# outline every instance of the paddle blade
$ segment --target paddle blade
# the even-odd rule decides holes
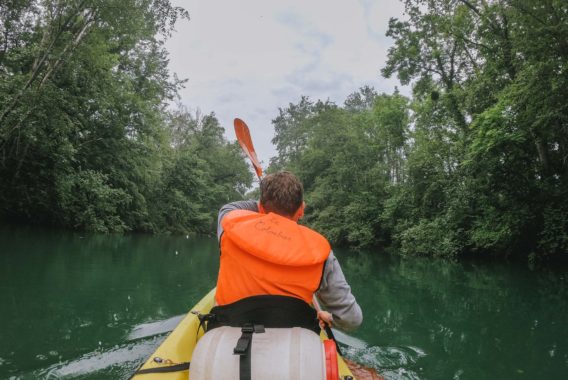
[[[262,168],[255,152],[250,133],[249,129],[245,122],[238,118],[234,118],[234,126],[237,139],[240,145],[243,150],[247,155],[251,161],[259,180],[263,175]]]

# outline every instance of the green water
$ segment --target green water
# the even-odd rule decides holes
[[[218,263],[216,239],[185,237],[122,236],[87,236],[54,232],[3,228],[0,235],[0,379],[53,379],[68,378],[91,379],[125,379],[145,360],[176,324],[184,313],[214,285]],[[340,261],[365,314],[364,324],[356,333],[338,335],[350,357],[376,368],[389,379],[568,379],[568,290],[566,273],[563,269],[531,271],[525,265],[490,263],[452,263],[415,259],[403,260],[396,256],[338,251]]]

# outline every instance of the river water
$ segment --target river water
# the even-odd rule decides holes
[[[187,311],[214,285],[218,266],[218,252],[216,239],[174,236],[95,236],[40,230],[2,228],[0,235],[0,379],[126,379],[153,351]],[[447,262],[413,258],[407,259],[378,252],[359,253],[337,250],[337,255],[365,315],[364,325],[354,333],[337,335],[349,357],[366,365],[375,367],[388,379],[568,379],[568,293],[567,272],[562,269],[531,270],[525,265],[513,263]]]

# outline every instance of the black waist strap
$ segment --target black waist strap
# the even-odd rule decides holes
[[[227,305],[217,306],[211,309],[210,316],[207,325],[207,330],[222,326],[242,327],[248,324],[253,325],[262,325],[266,328],[279,328],[302,327],[313,331],[318,334],[320,330],[317,318],[317,313],[312,307],[305,302],[297,298],[277,295],[262,295],[249,297]]]

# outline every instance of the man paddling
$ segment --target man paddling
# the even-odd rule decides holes
[[[362,323],[362,312],[326,239],[318,233],[297,223],[304,213],[303,190],[301,182],[291,173],[285,171],[268,175],[262,179],[260,186],[260,202],[250,201],[233,202],[222,207],[219,213],[217,234],[220,244],[221,255],[216,297],[216,313],[222,324],[232,324],[245,322],[258,323],[275,327],[288,327],[297,326],[315,329],[313,323],[315,319],[305,305],[311,305],[314,293],[328,311],[317,314],[321,320],[346,330],[352,330]]]

